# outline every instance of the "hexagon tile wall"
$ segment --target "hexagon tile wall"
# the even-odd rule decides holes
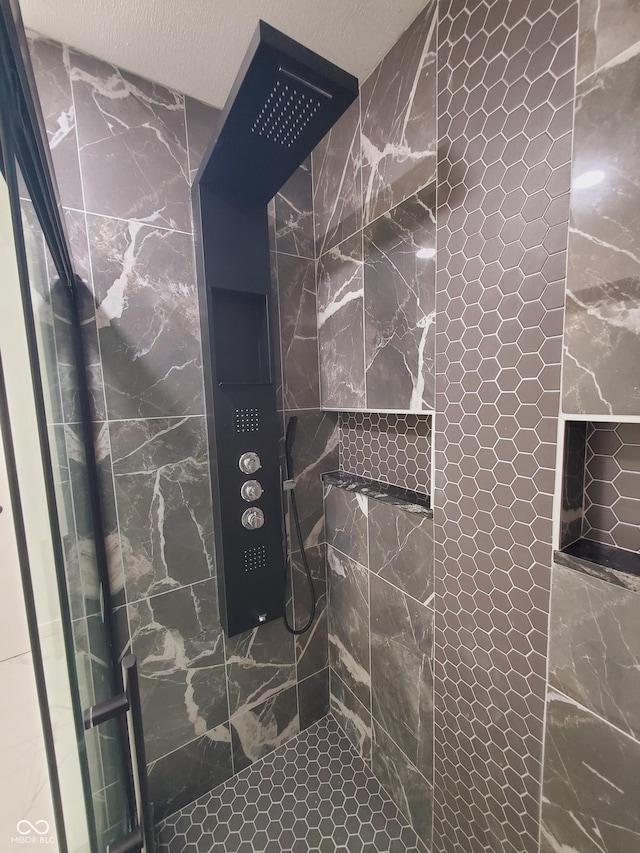
[[[574,0],[533,0],[529,2],[442,0],[439,9],[438,86],[439,151],[436,310],[436,398],[434,490],[436,557],[434,853],[480,851],[527,853],[537,852],[552,535],[551,527],[567,243],[577,4]]]

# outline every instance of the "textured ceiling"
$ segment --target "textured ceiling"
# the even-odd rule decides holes
[[[221,108],[260,17],[363,80],[402,33],[425,4],[424,0],[276,0],[112,0],[20,0],[25,25],[36,32],[65,43],[140,75],[178,90]]]

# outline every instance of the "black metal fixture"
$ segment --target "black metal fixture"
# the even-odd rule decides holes
[[[267,204],[354,100],[359,89],[355,78],[265,23],[260,23],[222,114],[220,129],[203,160],[193,191],[199,297],[200,301],[215,528],[217,570],[221,621],[230,636],[285,615],[285,548],[282,535],[282,479],[279,452],[280,433],[272,362],[269,318],[270,270]]]

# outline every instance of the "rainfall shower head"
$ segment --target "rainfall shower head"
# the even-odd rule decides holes
[[[355,78],[260,20],[258,29],[238,75],[222,115],[219,134],[212,144],[200,170],[199,181],[215,191],[266,203],[281,187],[354,100],[358,91],[358,84]]]

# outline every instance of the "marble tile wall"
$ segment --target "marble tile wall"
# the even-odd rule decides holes
[[[360,97],[313,153],[316,252],[318,257],[318,328],[320,363],[320,392],[323,409],[383,409],[420,412],[434,409],[435,185],[436,141],[435,100],[435,1],[431,1],[362,85]]]
[[[329,654],[331,669],[331,710],[357,748],[426,844],[430,846],[433,755],[433,689],[432,670],[434,581],[433,572],[433,522],[429,511],[418,512],[333,486],[326,488],[325,503],[329,589]]]
[[[640,359],[640,328],[638,324],[640,267],[639,204],[636,176],[640,110],[636,94],[640,73],[640,10],[635,0],[601,4],[592,0],[583,0],[580,5],[580,29],[573,160],[573,174],[563,369],[563,410],[569,414],[640,415],[640,385],[635,367]]]
[[[310,161],[299,169],[271,206],[273,291],[271,304],[283,429],[289,413],[300,417],[294,459],[298,479],[297,496],[318,599],[318,617],[311,632],[296,639],[277,622],[225,642],[218,620],[198,305],[193,258],[190,186],[218,121],[218,110],[56,43],[32,35],[31,49],[59,187],[77,267],[87,287],[85,326],[96,430],[96,452],[101,477],[119,648],[134,651],[139,661],[151,794],[158,820],[187,804],[327,713],[329,690],[322,472],[338,468],[337,416],[320,412],[312,187]],[[301,625],[309,605],[298,546],[293,542],[292,618]],[[74,441],[74,412],[68,412],[66,442]],[[87,637],[77,639],[91,653]]]
[[[555,563],[552,583],[549,660],[549,686],[542,802],[541,853],[574,848],[583,853],[630,853],[640,846],[640,829],[635,802],[638,792],[638,768],[640,761],[639,677],[640,637],[637,615],[640,599],[637,593]]]

